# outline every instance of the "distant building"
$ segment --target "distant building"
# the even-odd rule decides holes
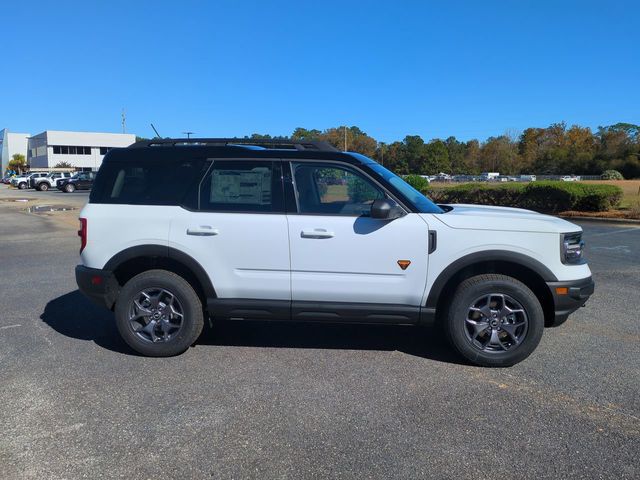
[[[14,133],[5,128],[5,129],[0,130],[0,164],[1,168],[0,175],[4,174],[7,168],[9,162],[12,158],[14,154],[21,154],[27,157],[27,145],[30,134],[26,133]]]
[[[126,147],[135,142],[135,135],[128,134],[60,131],[48,130],[28,138],[27,162],[31,169],[44,168],[50,168],[61,162],[67,162],[75,168],[97,170],[101,164],[105,154],[113,147]]]

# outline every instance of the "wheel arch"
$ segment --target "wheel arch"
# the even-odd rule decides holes
[[[553,297],[546,283],[558,280],[550,269],[537,260],[523,254],[513,252],[496,250],[478,252],[462,257],[451,264],[439,274],[429,292],[426,303],[426,308],[435,310],[437,315],[444,311],[456,288],[464,280],[473,276],[488,273],[494,273],[508,275],[520,281],[532,290],[541,303],[545,317],[545,325],[550,326],[555,320]]]
[[[208,298],[216,298],[216,292],[209,276],[199,262],[192,257],[176,249],[160,245],[140,245],[125,249],[112,257],[105,265],[103,269],[113,272],[116,279],[120,286],[134,276],[145,271],[153,269],[165,269],[181,276],[190,283],[205,305]]]

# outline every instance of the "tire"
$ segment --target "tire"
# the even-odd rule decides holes
[[[204,320],[203,308],[200,299],[190,284],[177,274],[163,270],[149,270],[138,275],[129,280],[120,291],[115,308],[115,317],[118,330],[124,341],[134,350],[146,356],[165,357],[180,354],[189,348],[198,338],[203,328]],[[171,324],[163,319],[165,314],[174,317]],[[141,317],[136,322],[129,319],[137,316]],[[158,319],[153,323],[152,315],[156,315]],[[166,337],[164,329],[167,325]],[[180,317],[175,312],[181,312]],[[179,322],[179,328],[175,328]]]
[[[21,182],[18,184],[18,188],[21,190],[26,189],[27,187],[26,183],[25,182]]]
[[[64,191],[68,193],[73,193],[76,189],[76,187],[72,184],[66,184],[64,187]]]
[[[540,342],[544,328],[544,315],[541,304],[533,292],[521,282],[511,277],[497,274],[484,274],[467,279],[459,285],[454,295],[446,316],[445,333],[452,346],[466,359],[476,365],[488,367],[507,367],[519,363],[530,355]]]
[[[46,191],[49,189],[49,185],[45,182],[42,182],[36,186],[37,190],[42,191]]]

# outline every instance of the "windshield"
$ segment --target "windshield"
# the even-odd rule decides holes
[[[417,207],[420,213],[444,213],[444,210],[442,209],[421,193],[410,185],[400,177],[394,173],[388,170],[379,164],[375,163],[367,165],[402,193],[413,205]]]

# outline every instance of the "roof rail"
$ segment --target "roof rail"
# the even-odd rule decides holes
[[[256,146],[274,149],[289,149],[302,150],[331,151],[338,152],[338,149],[326,141],[313,141],[282,139],[261,139],[239,138],[177,138],[172,139],[159,139],[140,141],[131,145],[130,148],[137,148],[157,146],[183,146],[187,145],[200,146]]]

